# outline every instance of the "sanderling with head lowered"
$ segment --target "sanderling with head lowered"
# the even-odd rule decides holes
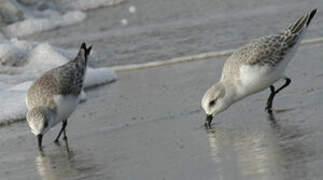
[[[34,82],[28,91],[26,102],[28,111],[26,116],[28,124],[32,132],[38,139],[38,144],[39,150],[42,150],[42,137],[48,130],[60,122],[62,122],[62,126],[55,140],[56,143],[63,132],[64,134],[64,140],[67,140],[66,131],[65,129],[67,125],[67,119],[75,109],[80,101],[80,95],[83,88],[83,83],[86,70],[88,57],[92,47],[87,48],[85,43],[82,44],[76,57],[68,63],[48,71],[42,75],[39,79]]]
[[[269,87],[271,92],[269,97],[268,97],[266,110],[272,116],[272,103],[275,95],[290,84],[291,80],[287,77],[284,74],[285,69],[297,50],[299,43],[304,35],[306,30],[315,14],[318,9],[315,9],[308,12],[287,28],[279,33],[267,36],[257,39],[242,47],[231,55],[227,60],[223,67],[221,79],[217,83],[207,90],[202,99],[201,104],[207,116],[205,123],[206,127],[210,128],[213,117],[219,113],[225,110],[234,103],[250,95],[261,91]],[[280,79],[285,79],[285,84],[277,89],[276,90],[273,84]]]

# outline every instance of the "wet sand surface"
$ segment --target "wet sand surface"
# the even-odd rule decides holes
[[[92,66],[106,66],[141,63],[166,60],[172,58],[197,54],[212,51],[217,51],[235,48],[252,40],[259,37],[277,32],[284,28],[301,16],[307,10],[318,8],[319,10],[311,25],[310,30],[305,39],[323,37],[323,23],[321,10],[323,9],[323,4],[321,0],[307,0],[306,2],[302,0],[245,0],[241,1],[231,0],[153,0],[129,0],[128,2],[112,7],[94,10],[88,12],[88,18],[83,22],[70,26],[57,29],[49,32],[39,33],[22,39],[34,40],[42,42],[47,41],[54,45],[65,48],[78,48],[81,41],[86,41],[94,45],[94,50],[99,61],[95,62],[90,62]],[[135,13],[129,13],[129,7],[136,7]],[[127,26],[122,25],[121,20],[127,20]]]
[[[68,132],[71,153],[67,153],[64,142],[59,146],[52,143],[59,127],[52,130],[44,137],[44,156],[40,156],[37,149],[36,139],[31,133],[24,122],[0,128],[0,175],[6,179],[54,180],[73,179],[153,180],[241,179],[249,180],[270,179],[305,179],[318,180],[323,178],[322,168],[323,164],[323,112],[323,66],[322,62],[323,52],[323,44],[302,46],[287,69],[287,74],[292,80],[292,84],[277,96],[274,102],[275,117],[271,119],[264,111],[265,105],[269,90],[259,93],[233,105],[226,111],[217,116],[211,130],[207,131],[203,126],[205,115],[200,109],[200,100],[205,90],[219,79],[224,59],[216,59],[123,73],[119,73],[119,82],[88,91],[88,100],[80,105],[69,120]]]

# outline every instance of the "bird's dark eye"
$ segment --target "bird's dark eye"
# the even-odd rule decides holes
[[[210,100],[209,106],[211,107],[215,105],[216,101],[217,100],[212,100],[211,102]]]

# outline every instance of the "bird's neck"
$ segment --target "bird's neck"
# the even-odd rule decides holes
[[[226,98],[228,103],[232,104],[241,99],[244,97],[244,94],[243,94],[238,91],[238,87],[233,83],[229,81],[223,80],[222,80],[218,83],[221,83],[225,89],[225,98]]]

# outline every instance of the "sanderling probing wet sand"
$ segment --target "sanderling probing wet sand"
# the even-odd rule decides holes
[[[291,80],[284,75],[285,69],[297,50],[299,43],[304,35],[306,30],[317,11],[317,9],[313,9],[300,18],[286,29],[276,34],[263,37],[253,41],[250,43],[242,47],[231,55],[227,60],[223,67],[222,74],[220,81],[207,90],[202,99],[201,104],[207,116],[205,124],[210,129],[213,117],[219,113],[225,110],[234,103],[250,95],[261,91],[269,87],[271,92],[269,97],[268,97],[266,110],[272,116],[272,105],[275,95],[290,84]],[[285,79],[285,84],[277,89],[276,90],[273,84],[280,79]]]
[[[39,150],[42,150],[42,136],[50,129],[62,121],[62,126],[55,140],[57,143],[62,133],[64,133],[64,140],[67,140],[66,132],[67,120],[80,101],[80,95],[83,88],[83,83],[86,70],[88,57],[92,47],[87,48],[85,43],[82,44],[76,57],[68,63],[48,71],[42,75],[39,79],[34,82],[28,91],[26,102],[28,111],[27,114],[27,121],[32,132],[38,139],[38,144]]]

